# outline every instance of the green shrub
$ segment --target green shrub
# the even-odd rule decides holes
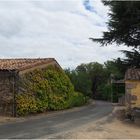
[[[87,102],[87,98],[81,93],[77,92],[74,92],[72,96],[69,98],[68,103],[68,108],[76,106],[80,106],[86,103]]]
[[[19,96],[18,94],[16,99],[17,103],[17,111],[18,115],[25,115],[30,113],[43,112],[47,110],[59,110],[69,108],[75,106],[79,106],[85,103],[86,102],[86,98],[80,93],[76,93],[72,84],[67,76],[63,71],[56,68],[50,67],[51,68],[44,69],[42,70],[38,69],[31,72],[27,73],[20,78],[20,80],[19,85],[21,90]]]

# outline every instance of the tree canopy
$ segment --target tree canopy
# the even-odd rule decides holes
[[[108,31],[103,32],[103,37],[101,38],[89,38],[92,39],[94,41],[101,43],[102,46],[106,45],[114,43],[114,42],[119,45],[122,44],[136,48],[140,48],[140,2],[138,1],[119,1],[110,0],[106,1],[103,1],[103,2],[105,6],[109,6],[110,10],[109,14],[108,12],[109,19],[108,23],[107,21]]]
[[[135,49],[131,50],[133,51],[127,51],[125,50],[121,51],[125,54],[126,58],[121,60],[124,62],[123,63],[127,66],[125,67],[133,67],[140,68],[140,51]]]
[[[74,70],[70,70],[70,69],[65,70],[66,73],[71,80],[76,90],[83,93],[85,95],[95,99],[106,100],[111,100],[111,89],[113,85],[111,85],[111,81],[110,77],[112,73],[114,76],[114,80],[119,80],[124,78],[124,74],[122,74],[119,68],[121,65],[122,64],[118,61],[114,60],[112,61],[108,61],[104,64],[101,64],[97,62],[92,62],[85,64],[78,65]],[[118,97],[118,95],[115,95],[116,91],[114,94],[114,101],[117,101]],[[120,91],[121,95],[125,93],[123,92],[121,88]],[[114,89],[115,92],[117,89]],[[124,88],[123,86],[122,88]]]

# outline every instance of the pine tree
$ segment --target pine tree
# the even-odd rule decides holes
[[[92,39],[94,41],[101,43],[102,46],[106,45],[114,43],[114,42],[119,45],[122,44],[136,48],[140,48],[140,2],[138,1],[119,1],[110,0],[106,1],[103,1],[103,2],[105,6],[109,6],[110,10],[110,11],[108,14],[109,18],[110,18],[107,24],[108,28],[108,31],[104,32],[103,33],[103,37],[101,38],[89,38]]]

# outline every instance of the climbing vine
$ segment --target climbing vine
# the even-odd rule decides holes
[[[19,85],[20,89],[18,94],[16,98],[17,104],[17,114],[20,115],[26,115],[31,113],[44,112],[50,110],[59,110],[69,108],[75,106],[79,106],[83,104],[87,101],[83,94],[75,92],[73,86],[71,82],[65,73],[61,70],[57,68],[51,67],[44,69],[37,69],[33,71],[29,72],[25,74],[20,77]]]

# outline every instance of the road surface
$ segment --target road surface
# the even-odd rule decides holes
[[[92,104],[82,107],[68,111],[61,111],[54,114],[43,116],[38,117],[40,118],[34,119],[26,120],[22,122],[18,122],[3,124],[0,125],[0,139],[7,139],[12,138],[17,139],[21,138],[25,139],[30,138],[45,138],[43,137],[51,138],[52,135],[58,134],[76,129],[81,128],[88,123],[93,123],[99,119],[100,119],[107,115],[111,112],[113,108],[111,104],[106,102],[97,101],[96,104]]]

